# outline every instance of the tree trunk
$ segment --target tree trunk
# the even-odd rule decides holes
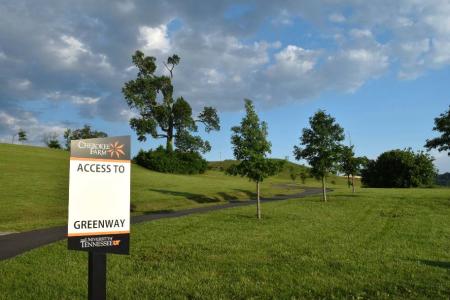
[[[171,152],[173,151],[173,127],[171,126],[169,126],[167,133],[166,147],[166,151]]]
[[[355,185],[354,174],[352,174],[352,193],[355,193]]]
[[[261,213],[260,196],[260,183],[261,182],[257,181],[257,218],[260,219],[261,219]]]
[[[347,174],[347,178],[348,188],[350,188],[350,176],[351,175]]]
[[[327,202],[326,185],[325,184],[325,176],[322,176],[322,182],[323,198],[324,202]]]

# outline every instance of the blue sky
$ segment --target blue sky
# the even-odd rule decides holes
[[[356,148],[357,154],[375,158],[384,151],[399,148],[411,147],[415,150],[422,150],[426,139],[436,135],[432,130],[434,118],[449,109],[450,53],[450,3],[442,0],[419,1],[410,0],[390,1],[285,1],[134,1],[79,1],[74,4],[48,0],[46,5],[21,0],[0,4],[0,141],[7,142],[20,127],[28,131],[31,144],[41,144],[45,135],[56,133],[61,137],[65,128],[76,128],[86,123],[111,135],[133,134],[133,152],[141,148],[154,147],[163,141],[138,142],[128,125],[128,119],[134,115],[127,107],[120,91],[123,83],[135,76],[136,72],[131,63],[131,55],[137,48],[161,61],[173,53],[181,55],[181,63],[175,70],[175,93],[189,101],[197,113],[205,105],[216,107],[220,113],[222,130],[210,134],[198,133],[211,142],[213,149],[205,158],[212,160],[233,158],[230,143],[230,127],[238,124],[243,115],[243,98],[253,99],[261,118],[268,122],[273,156],[293,159],[292,150],[310,116],[319,109],[325,109],[343,126]],[[450,160],[447,154],[433,151],[440,172],[450,171]]]

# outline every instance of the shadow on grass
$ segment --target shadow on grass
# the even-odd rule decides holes
[[[141,212],[146,215],[161,214],[166,214],[171,213],[176,211],[173,209],[163,209],[161,210],[157,210],[145,211]]]
[[[237,200],[238,198],[237,196],[228,194],[229,193],[221,192],[216,193],[223,199],[226,201],[230,201]]]
[[[241,189],[233,189],[234,191],[242,193],[246,195],[247,199],[244,200],[252,199],[255,199],[256,197],[256,193],[251,192],[247,190]]]
[[[208,197],[204,195],[185,192],[180,192],[167,190],[159,189],[148,189],[151,191],[174,196],[183,197],[190,200],[194,201],[198,203],[209,203],[220,202],[221,200],[217,198]]]
[[[450,262],[440,261],[426,260],[421,259],[417,260],[414,260],[412,261],[416,261],[422,264],[434,267],[437,267],[445,269],[450,270]]]

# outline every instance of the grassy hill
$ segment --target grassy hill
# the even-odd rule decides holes
[[[67,151],[20,145],[0,144],[0,208],[0,232],[25,230],[65,224],[67,215],[68,191],[69,155]],[[136,165],[132,165],[131,184],[131,207],[134,214],[148,213],[180,209],[206,205],[212,205],[233,199],[248,199],[254,196],[255,185],[244,178],[227,176],[219,169],[230,162],[226,161],[219,163],[211,163],[211,169],[201,175],[178,175],[153,172]],[[292,183],[286,169],[280,175],[269,179],[262,184],[262,196],[267,197],[280,194],[287,194],[298,192],[300,187]],[[319,184],[314,179],[310,179],[305,183],[310,186]],[[303,167],[291,164],[298,168]]]
[[[317,196],[303,199],[268,203],[264,204],[263,219],[259,221],[254,217],[254,207],[244,207],[174,219],[168,219],[133,225],[130,256],[108,255],[107,299],[448,299],[450,287],[450,194],[448,189],[364,189],[353,195],[344,189],[334,192],[330,202],[322,203]],[[0,290],[2,299],[84,299],[87,294],[87,254],[79,251],[68,251],[65,240],[57,243],[31,251],[11,260],[0,261]]]

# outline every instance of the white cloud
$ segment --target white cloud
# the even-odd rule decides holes
[[[134,3],[131,1],[120,1],[115,4],[120,13],[128,14],[134,11],[136,7]]]
[[[450,172],[450,156],[445,151],[441,152],[438,151],[433,149],[434,150],[430,151],[431,156],[433,156],[435,160],[434,159],[434,164],[437,168],[440,174],[447,172]]]
[[[68,65],[71,65],[78,62],[79,59],[82,54],[87,54],[90,52],[86,48],[84,44],[73,36],[62,35],[59,40],[63,42],[50,41],[50,45],[53,51],[54,51],[61,61]]]
[[[268,74],[273,77],[281,76],[284,78],[285,76],[289,77],[302,75],[313,69],[315,65],[320,52],[311,50],[306,50],[300,47],[293,45],[289,45],[279,52],[275,54],[275,58],[276,62],[268,68]]]
[[[28,90],[31,86],[32,84],[30,80],[26,79],[12,79],[10,80],[9,81],[9,86],[14,89],[19,91],[23,91]]]
[[[250,7],[241,18],[226,21],[223,16],[230,6],[226,1],[200,1],[196,7],[185,1],[161,1],[155,2],[117,1],[110,5],[77,3],[71,5],[61,4],[50,10],[42,11],[38,9],[42,4],[17,0],[21,4],[12,9],[5,3],[0,4],[0,39],[3,47],[0,52],[1,72],[6,75],[0,77],[2,106],[7,102],[2,99],[11,99],[8,105],[22,99],[43,99],[42,94],[60,90],[66,97],[60,101],[77,103],[102,117],[117,120],[126,105],[120,92],[123,83],[134,76],[135,68],[130,66],[130,56],[137,48],[149,55],[156,56],[159,64],[169,54],[178,53],[182,61],[175,69],[175,94],[184,96],[196,107],[207,104],[216,106],[221,110],[234,110],[242,107],[242,97],[252,97],[272,106],[291,101],[301,101],[329,90],[354,91],[366,82],[383,74],[391,67],[402,79],[418,77],[426,71],[450,66],[450,4],[447,0],[349,1],[312,0],[283,2],[261,1]],[[260,35],[261,28],[277,25],[300,26],[300,30],[294,30],[285,46],[275,40],[263,40],[265,35]],[[27,79],[29,83],[12,82],[10,78]],[[93,99],[74,100],[70,94]]]
[[[328,20],[329,18],[329,21],[336,23],[341,23],[346,21],[345,15],[344,17],[342,14],[338,13],[334,13],[330,15],[329,14]]]
[[[12,138],[12,135],[17,133],[20,128],[26,131],[28,140],[27,143],[32,144],[43,144],[43,139],[46,135],[51,134],[55,134],[61,137],[66,129],[62,124],[45,124],[40,122],[32,113],[28,112],[22,112],[18,113],[14,116],[4,111],[0,111],[0,128],[4,129],[0,135],[0,140],[7,142],[11,142]]]
[[[69,35],[61,35],[58,40],[51,39],[47,48],[51,53],[55,54],[62,67],[70,69],[84,69],[93,67],[108,72],[108,74],[112,73],[114,69],[110,63],[106,54],[100,53],[93,53],[81,40]]]
[[[364,84],[368,80],[380,76],[383,72],[387,70],[389,64],[388,57],[384,52],[382,48],[376,48],[374,49],[350,49],[344,50],[334,55],[328,57],[324,67],[322,75],[324,78],[328,78],[330,85],[343,90],[354,91]]]
[[[138,41],[143,49],[147,54],[152,54],[153,51],[157,51],[166,52],[170,49],[170,43],[167,32],[167,25],[161,25],[156,27],[143,26],[139,27]]]
[[[100,97],[88,97],[72,96],[71,98],[73,103],[79,105],[92,105],[97,103],[100,99]]]
[[[64,102],[62,101],[70,100],[73,104],[80,105],[93,105],[98,103],[101,98],[101,97],[86,96],[82,95],[78,95],[70,94],[59,91],[55,91],[45,94],[45,98],[50,100]]]
[[[372,38],[372,32],[370,30],[366,29],[351,29],[350,32],[350,36],[354,38]]]

